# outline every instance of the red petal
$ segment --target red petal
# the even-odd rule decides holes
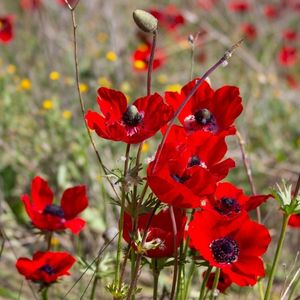
[[[49,186],[48,185],[47,181],[38,176],[32,180],[31,189],[31,194],[33,205],[39,210],[43,210],[47,204],[52,204],[53,200],[53,193]]]

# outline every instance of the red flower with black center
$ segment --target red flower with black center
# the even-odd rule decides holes
[[[31,189],[31,197],[26,194],[21,197],[27,213],[35,227],[45,231],[59,231],[67,229],[71,230],[72,233],[77,234],[82,230],[86,222],[76,216],[83,211],[87,207],[88,203],[85,186],[75,186],[64,191],[61,201],[61,205],[53,204],[54,196],[52,191],[49,187],[47,181],[38,176],[32,180]]]
[[[225,218],[215,213],[208,211],[202,211],[194,213],[194,217],[189,226],[188,233],[191,239],[192,245],[199,253],[210,265],[220,268],[224,274],[228,276],[230,280],[240,286],[253,285],[257,282],[258,278],[265,275],[263,260],[260,258],[266,251],[271,240],[268,230],[264,226],[250,220],[246,213],[240,216],[242,217],[231,219]]]
[[[297,50],[295,47],[287,46],[283,46],[285,47],[282,47],[278,55],[278,60],[279,64],[285,67],[289,67],[295,65],[298,59],[298,55]]]
[[[0,17],[0,43],[8,43],[12,40],[14,35],[13,32],[13,20],[12,16],[6,16],[4,17]]]
[[[138,99],[128,106],[125,95],[118,91],[102,87],[98,89],[98,97],[97,101],[102,114],[92,111],[88,111],[85,117],[88,125],[90,129],[95,130],[98,135],[103,138],[116,141],[122,141],[131,144],[137,144],[151,137],[163,126],[170,120],[173,115],[173,109],[169,105],[165,104],[162,97],[158,93]]]
[[[232,285],[232,282],[228,275],[221,271],[220,274],[218,283],[217,288],[221,293],[224,293],[227,288]],[[212,289],[214,280],[215,278],[215,272],[212,272],[209,276],[206,286],[208,289]],[[205,276],[206,272],[204,272],[203,274],[203,278]]]
[[[223,216],[231,217],[236,216],[245,211],[249,211],[254,209],[260,205],[264,202],[273,195],[262,195],[248,196],[244,194],[242,189],[239,189],[230,183],[225,182],[223,183],[218,183],[215,191],[214,198],[210,203],[213,209]]]
[[[171,31],[185,24],[185,20],[179,9],[174,5],[169,5],[162,9],[150,9],[149,11],[152,15],[158,19],[160,26],[161,26],[167,30]]]
[[[183,109],[179,115],[179,120],[182,124],[187,132],[190,133],[199,130],[207,131],[215,134],[230,135],[235,134],[235,128],[233,124],[235,120],[240,114],[242,111],[242,100],[239,93],[239,88],[232,86],[224,86],[215,91],[211,87],[205,80],[200,86]],[[173,92],[166,92],[165,95],[166,102],[171,105],[174,109],[175,112],[195,85],[198,79],[194,79],[181,89],[181,93]]]
[[[59,277],[66,275],[70,275],[69,270],[75,262],[75,258],[68,253],[64,252],[39,252],[34,253],[32,260],[24,257],[19,258],[16,263],[16,267],[20,274],[24,275],[26,279],[41,283],[48,284],[54,283]]]
[[[153,216],[147,235],[146,241],[143,247],[141,242],[149,219],[151,215],[151,213],[144,214],[139,216],[138,221],[137,229],[133,231],[132,224],[132,219],[129,214],[125,213],[124,218],[123,237],[127,243],[131,243],[132,247],[136,250],[142,252],[144,256],[155,258],[168,257],[172,257],[174,253],[174,237],[172,224],[169,207],[159,212],[158,214]],[[176,242],[178,248],[184,236],[184,230],[187,218],[183,210],[174,207],[174,213],[177,230]],[[137,236],[133,235],[137,232]]]
[[[271,20],[276,19],[280,16],[279,15],[280,11],[278,6],[269,4],[267,5],[265,5],[263,9],[264,14],[267,18]]]
[[[288,225],[292,227],[300,227],[300,214],[295,214],[297,215],[292,215],[289,220]]]
[[[20,5],[23,10],[30,10],[28,11],[38,9],[41,7],[42,3],[42,1],[40,0],[21,0]]]
[[[228,6],[231,11],[239,13],[244,13],[250,10],[250,5],[247,1],[243,0],[232,0],[234,1],[230,1],[229,6]]]
[[[253,24],[249,23],[246,23],[241,25],[241,31],[245,36],[248,40],[254,40],[257,36],[257,32],[256,28]]]
[[[136,71],[141,72],[145,72],[148,70],[148,66],[150,57],[151,49],[151,44],[145,43],[143,43],[135,50],[132,56],[133,69]],[[153,70],[157,70],[158,69],[164,65],[166,61],[166,56],[165,52],[161,49],[157,48],[155,51],[155,54],[153,62]]]

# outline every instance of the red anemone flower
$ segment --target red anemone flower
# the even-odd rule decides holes
[[[283,31],[282,36],[283,39],[290,42],[295,41],[297,40],[298,36],[298,35],[297,31],[289,29],[287,29]]]
[[[285,79],[286,81],[288,86],[293,89],[298,89],[300,85],[296,78],[291,74],[287,74],[285,75]]]
[[[0,17],[0,43],[9,43],[13,38],[13,29],[12,16],[3,16],[5,17]]]
[[[300,214],[295,214],[297,215],[292,215],[289,220],[288,225],[292,227],[298,227],[299,229],[300,225]]]
[[[267,5],[265,5],[263,9],[264,14],[267,18],[271,20],[276,19],[278,18],[280,11],[278,6],[269,4]]]
[[[38,9],[41,7],[42,3],[42,1],[40,0],[21,0],[20,5],[23,10],[30,10],[28,11]]]
[[[52,191],[49,187],[47,181],[38,176],[32,180],[31,189],[31,197],[26,194],[21,197],[28,215],[30,218],[34,226],[42,230],[49,231],[58,231],[68,229],[72,231],[72,233],[77,234],[82,230],[85,224],[85,220],[75,217],[87,207],[88,203],[85,186],[75,186],[64,191],[61,201],[61,205],[53,204],[54,196]]]
[[[265,275],[263,260],[260,258],[266,251],[271,240],[268,230],[264,226],[250,220],[248,216],[245,214],[238,218],[232,219],[225,218],[215,213],[208,211],[202,211],[194,213],[194,217],[189,226],[188,233],[191,239],[192,246],[196,249],[203,258],[208,261],[211,266],[221,268],[222,272],[228,276],[230,280],[240,286],[253,285],[257,282],[258,278]]]
[[[273,195],[259,195],[249,196],[245,195],[242,189],[239,189],[230,183],[224,182],[220,182],[222,183],[218,183],[214,195],[214,199],[209,203],[215,211],[216,211],[221,215],[229,217],[234,217],[245,211],[249,211],[254,209],[260,205],[264,202]]]
[[[150,11],[149,11],[152,15],[158,19],[160,25],[167,30],[171,31],[178,27],[179,27],[185,24],[185,20],[179,9],[174,5],[169,5],[162,9],[150,9]]]
[[[67,6],[66,1],[64,0],[57,0],[57,3],[63,6]],[[68,2],[71,6],[75,5],[78,1],[79,0],[68,0]]]
[[[75,262],[75,258],[68,253],[64,252],[36,252],[33,256],[32,260],[24,257],[19,258],[16,263],[16,267],[20,274],[24,275],[27,280],[31,280],[35,282],[38,282],[46,284],[50,284],[56,281],[60,277],[66,275],[70,275],[69,270]]]
[[[103,138],[116,141],[122,141],[131,144],[139,143],[151,137],[163,126],[170,120],[173,115],[172,107],[164,103],[163,99],[158,93],[138,99],[128,106],[125,94],[115,90],[102,87],[98,89],[98,97],[97,101],[102,114],[92,111],[88,111],[85,117],[88,125],[90,129],[95,130],[98,135]]]
[[[246,23],[241,25],[241,30],[242,32],[248,40],[254,40],[257,36],[257,32],[256,27],[252,24],[250,23]]]
[[[278,55],[278,60],[279,64],[285,67],[287,67],[295,65],[298,59],[298,55],[297,50],[295,47],[285,46],[283,47],[282,47]]]
[[[224,293],[227,288],[232,285],[232,282],[228,275],[221,271],[220,274],[218,283],[217,288],[221,293]],[[215,272],[211,272],[213,273],[210,273],[206,286],[208,289],[212,289],[214,280],[215,278]],[[205,276],[206,272],[204,272],[203,274],[203,278]]]
[[[153,258],[172,257],[174,253],[174,237],[172,224],[169,207],[159,212],[158,214],[153,216],[147,235],[146,242],[142,248],[141,242],[149,219],[152,213],[147,213],[139,216],[138,221],[137,230],[133,233],[132,226],[132,220],[129,214],[125,213],[124,218],[123,238],[125,239],[127,243],[132,243],[133,248],[138,251],[141,251],[145,256]],[[184,230],[187,218],[182,209],[174,208],[174,212],[177,230],[176,242],[178,248],[184,236]],[[137,236],[133,235],[137,232]]]
[[[219,0],[198,0],[197,3],[200,8],[204,10],[209,11],[213,9],[216,5],[218,1]]]
[[[235,128],[232,124],[242,111],[242,100],[239,93],[239,88],[232,86],[224,86],[215,91],[211,87],[205,80],[200,86],[183,109],[179,115],[179,120],[183,125],[187,132],[191,133],[198,130],[202,130],[211,132],[215,134],[230,135],[235,133]],[[199,79],[194,79],[181,89],[181,93],[173,92],[166,92],[165,95],[166,102],[171,105],[174,109],[175,112],[193,88]]]
[[[146,72],[148,69],[148,65],[150,57],[151,49],[151,44],[149,43],[142,43],[134,52],[132,58],[133,68],[135,71],[142,72]],[[155,50],[155,54],[153,62],[153,70],[159,69],[161,67],[165,64],[166,60],[166,55],[164,51],[163,50],[159,48]]]
[[[243,0],[231,0],[229,4],[229,9],[234,12],[243,13],[248,12],[250,8],[250,4],[247,1]]]

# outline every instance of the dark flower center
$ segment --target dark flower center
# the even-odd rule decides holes
[[[241,209],[241,207],[237,200],[233,198],[224,197],[223,196],[215,207],[215,211],[216,209],[220,214],[225,215],[229,215],[233,213],[240,213]]]
[[[52,275],[56,273],[55,272],[54,268],[47,264],[46,264],[42,266],[39,270],[44,272],[48,274],[48,275]]]
[[[50,214],[50,215],[62,218],[64,218],[64,213],[63,209],[59,206],[54,204],[49,204],[51,205],[48,204],[44,209],[43,213],[46,214]]]
[[[200,165],[201,163],[201,161],[199,157],[195,155],[191,157],[190,158],[188,162],[188,167],[197,166],[195,165]]]
[[[187,176],[185,175],[181,176],[181,177],[176,174],[171,174],[171,176],[176,182],[184,184],[182,183],[186,182],[190,177],[191,176]]]
[[[134,127],[141,123],[142,119],[142,113],[141,115],[135,105],[129,105],[126,110],[124,114],[123,115],[122,119],[125,124],[129,126]]]
[[[231,263],[237,261],[240,251],[240,250],[237,243],[232,239],[228,237],[224,237],[226,238],[217,239],[212,242],[210,246],[214,258],[216,262],[221,263]]]
[[[196,112],[194,115],[197,122],[198,123],[204,126],[209,124],[212,123],[213,119],[213,115],[211,113],[208,109],[204,108]]]

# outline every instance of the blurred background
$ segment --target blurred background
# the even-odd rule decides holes
[[[132,10],[139,8],[152,12],[159,20],[159,31],[155,67],[153,75],[153,90],[162,94],[167,90],[177,91],[192,78],[200,76],[223,55],[225,50],[243,37],[244,41],[227,65],[214,72],[210,79],[212,87],[216,89],[224,85],[239,86],[243,100],[244,110],[238,121],[237,126],[243,138],[252,169],[257,193],[268,193],[270,187],[284,179],[294,184],[299,172],[300,150],[299,103],[300,79],[300,0],[270,1],[247,0],[241,1],[209,0],[166,1],[104,0],[80,0],[76,10],[78,29],[79,66],[82,92],[86,109],[97,109],[96,94],[98,87],[104,86],[123,91],[130,101],[146,94],[146,73],[151,37],[139,32],[132,19]],[[73,277],[67,278],[58,286],[52,299],[59,299],[79,276],[88,262],[92,261],[104,241],[103,236],[108,227],[117,226],[117,209],[112,203],[113,194],[99,167],[84,127],[75,84],[71,14],[63,0],[2,0],[0,4],[0,210],[1,242],[0,275],[0,299],[19,299],[20,289],[23,299],[33,299],[32,292],[14,268],[16,257],[29,255],[44,242],[41,236],[33,234],[19,196],[29,191],[32,178],[37,175],[47,178],[58,199],[66,187],[79,184],[87,184],[90,204],[83,216],[89,225],[77,238],[66,235],[56,235],[52,242],[57,249],[66,249],[81,258]],[[278,299],[288,273],[292,267],[299,266],[299,229],[291,227],[288,232],[285,251],[278,275]],[[98,150],[109,169],[122,168],[125,144],[100,139],[95,134]],[[228,155],[236,161],[237,167],[228,175],[228,180],[250,192],[236,137],[228,137],[230,148]],[[278,230],[278,219],[280,215],[276,203],[271,201],[262,207],[262,218],[273,236]],[[109,251],[101,261],[98,275],[102,284],[98,290],[100,299],[105,299],[104,287],[111,275],[113,256]],[[93,272],[93,267],[73,289],[67,299],[79,299]],[[155,152],[160,135],[143,146],[143,160],[145,164]],[[230,293],[229,299],[254,299],[249,289],[233,287],[234,294]],[[143,296],[137,299],[150,299],[152,279],[150,274],[142,276]],[[11,38],[1,39],[1,30],[5,29],[7,16],[12,27]],[[172,278],[165,273],[159,283],[168,286]],[[273,246],[269,250],[266,260],[270,262],[273,252]],[[194,291],[197,296],[198,287],[195,282]]]

